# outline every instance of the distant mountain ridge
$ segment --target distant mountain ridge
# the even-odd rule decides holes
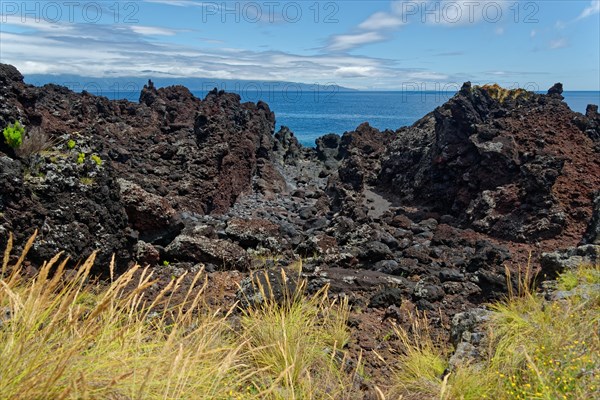
[[[178,85],[186,86],[192,92],[207,92],[215,88],[231,92],[279,92],[284,91],[309,93],[336,92],[353,92],[358,90],[332,84],[328,85],[299,83],[295,82],[227,79],[197,78],[156,77],[149,72],[147,76],[139,77],[91,77],[69,74],[52,75],[44,74],[30,74],[25,76],[25,82],[33,85],[40,86],[47,84],[56,84],[65,86],[76,92],[86,91],[96,95],[101,95],[111,97],[119,97],[119,93],[125,94],[133,92],[140,92],[148,80],[152,80],[157,88]]]

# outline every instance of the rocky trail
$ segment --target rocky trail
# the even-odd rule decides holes
[[[317,139],[316,148],[303,148],[287,127],[275,132],[275,116],[266,103],[241,103],[238,95],[214,90],[201,100],[180,86],[157,89],[150,83],[141,91],[139,104],[76,93],[55,85],[29,86],[15,67],[0,64],[0,127],[18,120],[28,129],[21,150],[0,142],[0,247],[12,231],[21,244],[37,229],[41,232],[30,254],[31,269],[63,250],[75,263],[98,250],[97,272],[102,274],[113,254],[121,271],[134,263],[149,264],[161,280],[205,266],[214,303],[230,307],[237,299],[252,297],[248,276],[267,269],[277,283],[278,268],[296,268],[299,260],[310,292],[329,284],[331,295],[349,299],[353,310],[349,323],[353,333],[352,354],[364,354],[366,371],[384,383],[393,351],[389,336],[391,323],[405,323],[409,312],[426,311],[432,323],[449,339],[452,317],[504,296],[509,290],[504,268],[524,268],[531,253],[534,268],[548,278],[572,264],[600,261],[600,119],[597,106],[590,105],[585,115],[571,111],[562,98],[562,85],[557,84],[544,95],[492,86],[474,88],[467,82],[453,98],[409,127],[381,132],[365,123],[340,136],[329,134]]]

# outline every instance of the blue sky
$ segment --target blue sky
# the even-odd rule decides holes
[[[279,80],[325,84],[333,83],[359,89],[384,90],[419,88],[428,90],[447,89],[469,80],[479,84],[497,82],[505,86],[544,90],[557,81],[564,82],[566,90],[600,90],[600,0],[536,1],[494,0],[344,1],[288,0],[223,1],[166,0],[94,1],[19,1],[1,0],[0,5],[0,62],[16,65],[23,73],[76,74],[87,76],[126,76],[149,75],[181,77],[205,77],[219,79]]]

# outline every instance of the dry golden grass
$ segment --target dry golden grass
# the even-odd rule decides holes
[[[575,271],[566,271],[558,277],[558,289],[570,290],[572,294],[559,301],[546,302],[542,296],[535,293],[530,285],[531,281],[530,269],[518,277],[519,285],[516,291],[509,293],[506,300],[489,306],[492,312],[488,328],[489,353],[480,365],[461,365],[444,375],[449,351],[431,337],[426,319],[415,317],[410,333],[398,327],[397,334],[402,345],[400,364],[397,370],[395,386],[390,398],[454,400],[506,399],[565,400],[584,400],[600,398],[600,289],[600,268],[596,266],[582,266]]]
[[[485,85],[481,87],[483,90],[487,91],[491,98],[498,100],[501,103],[505,102],[508,99],[517,99],[523,97],[527,98],[527,97],[531,96],[531,93],[524,89],[519,88],[517,89],[507,89],[503,88],[497,84],[490,85]]]
[[[352,384],[352,376],[339,369],[346,363],[346,355],[343,349],[349,339],[349,334],[346,324],[348,313],[348,303],[335,304],[328,299],[326,288],[309,297],[304,296],[305,282],[301,281],[292,293],[286,291],[279,302],[274,300],[273,292],[269,280],[265,279],[266,287],[256,280],[257,289],[265,301],[260,305],[246,310],[242,318],[242,329],[249,347],[248,362],[256,368],[257,373],[253,381],[255,387],[267,389],[274,399],[304,399],[308,398],[329,399],[343,399],[350,395],[346,392]],[[281,282],[286,282],[287,278],[283,269]]]
[[[203,271],[197,273],[183,301],[173,305],[169,294],[180,290],[183,277],[174,280],[149,304],[142,300],[144,291],[154,284],[151,271],[136,266],[119,277],[104,284],[91,282],[89,273],[94,261],[94,254],[78,268],[75,275],[67,277],[64,270],[67,262],[58,255],[43,265],[35,277],[23,279],[22,264],[34,238],[30,240],[16,263],[9,264],[12,237],[4,255],[0,285],[0,309],[2,313],[0,331],[0,398],[15,399],[292,399],[342,398],[333,394],[351,380],[341,369],[344,353],[339,351],[347,337],[345,322],[347,306],[330,303],[324,291],[305,300],[300,291],[293,293],[288,303],[279,305],[268,297],[262,308],[245,311],[241,331],[233,331],[228,316],[203,306]]]
[[[44,264],[32,279],[22,273],[23,262],[35,238],[30,239],[16,262],[9,263],[12,241],[10,237],[3,259],[0,280],[0,398],[13,399],[318,399],[356,399],[355,377],[361,365],[349,363],[344,347],[350,338],[346,323],[349,311],[348,303],[331,301],[325,289],[311,296],[305,294],[303,281],[276,301],[269,279],[256,281],[263,303],[243,310],[237,324],[232,324],[231,311],[221,312],[204,305],[205,276],[202,271],[195,275],[182,301],[174,302],[171,294],[182,290],[183,276],[173,280],[150,302],[144,301],[144,292],[154,283],[151,271],[136,266],[117,278],[111,274],[110,282],[98,283],[89,279],[94,254],[69,275],[64,272],[67,262],[60,254]],[[558,288],[572,291],[562,301],[549,303],[531,291],[527,272],[518,279],[523,284],[503,302],[489,305],[493,312],[489,324],[489,353],[480,365],[459,365],[447,374],[449,350],[431,335],[427,319],[421,315],[414,316],[410,329],[395,328],[401,347],[394,380],[388,393],[373,387],[377,399],[432,399],[447,400],[514,399],[568,399],[585,400],[600,397],[600,292],[600,267],[585,267],[564,273],[558,279]]]

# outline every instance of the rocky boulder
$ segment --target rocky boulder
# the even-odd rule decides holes
[[[83,260],[94,251],[98,251],[97,263],[107,265],[114,253],[120,267],[125,267],[130,259],[134,236],[128,227],[128,219],[120,200],[120,194],[114,170],[98,156],[87,155],[82,151],[90,146],[82,142],[71,150],[64,144],[53,152],[30,155],[24,160],[10,158],[0,153],[0,216],[1,247],[5,245],[8,232],[16,234],[16,243],[24,243],[35,230],[39,230],[39,234],[30,253],[29,260],[40,265],[63,249],[74,262]]]
[[[218,239],[213,239],[202,236],[194,236],[186,234],[182,234],[174,239],[166,248],[166,253],[170,260],[181,261],[187,261],[207,263],[211,263],[224,270],[234,269],[241,270],[246,270],[249,265],[249,257],[245,250],[239,246],[226,240]]]
[[[563,250],[559,250],[552,252],[543,253],[540,262],[543,274],[552,279],[564,271],[577,269],[580,265],[600,265],[600,245],[585,245],[577,247],[573,247]]]
[[[178,235],[183,228],[183,223],[180,219],[178,214],[171,206],[166,199],[154,194],[148,193],[138,185],[124,179],[118,179],[118,183],[120,188],[121,202],[125,208],[129,221],[131,227],[139,232],[140,240],[151,243],[166,245]]]

